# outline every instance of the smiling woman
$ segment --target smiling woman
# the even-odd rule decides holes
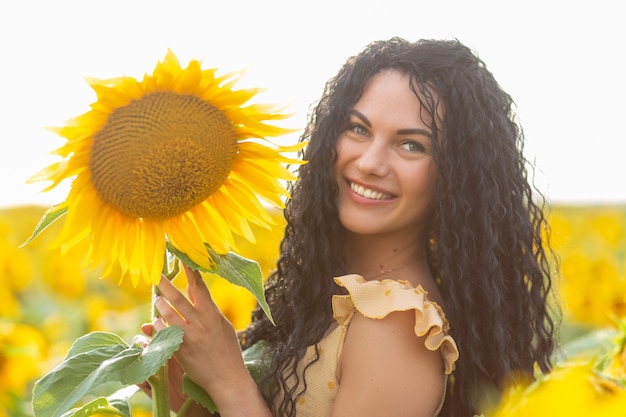
[[[365,88],[362,96],[350,113],[350,127],[338,138],[335,168],[339,190],[337,204],[340,221],[349,233],[368,234],[397,232],[409,241],[414,239],[421,241],[424,237],[418,236],[426,229],[422,226],[428,223],[433,212],[432,199],[434,184],[437,174],[432,157],[432,129],[423,121],[426,115],[420,103],[411,90],[406,88],[410,81],[407,75],[396,71],[384,71],[372,78]],[[416,235],[411,235],[407,230],[415,231]]]
[[[286,227],[276,268],[265,281],[265,292],[273,320],[256,308],[250,326],[237,334],[215,306],[211,293],[195,271],[186,270],[190,284],[187,297],[165,279],[159,285],[162,295],[155,303],[161,315],[141,330],[148,336],[179,326],[186,336],[170,363],[173,377],[183,372],[212,398],[221,416],[253,415],[298,417],[339,415],[378,416],[471,416],[480,412],[484,395],[501,392],[510,378],[532,379],[538,371],[550,371],[555,324],[549,310],[552,276],[541,197],[529,179],[522,149],[524,137],[513,111],[513,102],[475,52],[456,40],[420,40],[412,42],[396,37],[371,43],[347,61],[327,83],[299,141],[306,143],[296,181],[290,183],[291,196],[285,208]],[[242,349],[255,351],[267,366],[259,379],[246,370]],[[179,376],[168,385],[179,401],[172,404],[173,411],[188,410]],[[193,408],[193,415],[207,415],[206,409]]]

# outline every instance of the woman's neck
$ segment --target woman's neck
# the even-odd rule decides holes
[[[343,274],[353,273],[361,275],[365,280],[378,280],[389,279],[409,281],[414,287],[421,286],[427,291],[430,300],[435,301],[444,307],[440,291],[432,275],[428,264],[427,249],[427,243],[425,239],[418,239],[414,236],[398,239],[386,239],[380,236],[370,237],[349,235],[346,244],[346,264]]]
[[[356,273],[361,275],[366,279],[377,279],[393,272],[402,272],[404,276],[408,271],[427,271],[426,243],[422,243],[414,237],[410,239],[387,238],[379,236],[363,236],[349,235],[346,242],[346,264],[345,273]]]

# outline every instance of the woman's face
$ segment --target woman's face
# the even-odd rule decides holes
[[[432,129],[423,122],[420,116],[423,112],[425,120],[429,120],[423,111],[418,99],[410,89],[408,76],[397,71],[387,70],[376,75],[368,82],[362,96],[350,111],[349,128],[340,135],[337,144],[337,158],[335,166],[335,175],[339,188],[337,203],[341,223],[349,232],[365,235],[383,235],[410,231],[424,232],[432,212],[433,189],[436,177],[436,169],[432,157]]]

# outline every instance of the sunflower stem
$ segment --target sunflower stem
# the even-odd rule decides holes
[[[153,417],[170,417],[170,410],[168,390],[168,366],[166,362],[153,376],[148,379],[152,389],[152,399]],[[156,308],[154,301],[156,297],[160,292],[157,286],[153,284],[152,287],[152,314],[153,322],[158,316],[158,311]]]
[[[168,389],[168,371],[166,362],[149,380],[152,390],[152,395],[153,417],[170,417],[170,409]],[[179,273],[179,266],[177,261],[173,261],[173,266],[170,270],[169,252],[166,249],[164,257],[163,273],[170,281]],[[153,322],[159,315],[154,301],[160,293],[157,285],[152,284],[152,300],[151,313]]]
[[[168,397],[167,365],[163,365],[149,380],[152,390],[152,395],[153,417],[169,417],[170,413],[169,396]]]
[[[179,410],[177,414],[177,417],[185,417],[187,412],[193,401],[189,396],[184,402]]]

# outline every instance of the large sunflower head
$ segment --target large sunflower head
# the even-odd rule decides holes
[[[173,52],[168,51],[163,61],[157,64],[152,74],[146,74],[142,80],[126,77],[104,80],[87,80],[98,96],[90,110],[55,131],[68,141],[54,152],[63,159],[33,176],[32,181],[50,180],[49,190],[68,178],[74,178],[67,199],[54,210],[67,210],[65,222],[57,241],[66,248],[84,244],[89,263],[109,265],[104,276],[116,270],[136,284],[142,279],[147,283],[158,283],[163,266],[166,241],[198,265],[209,269],[213,264],[206,245],[220,255],[236,249],[233,233],[254,241],[250,223],[265,227],[273,222],[264,204],[281,207],[288,194],[281,181],[296,179],[284,164],[301,163],[285,154],[299,150],[300,145],[282,146],[270,143],[266,138],[285,134],[293,130],[275,126],[269,122],[287,117],[278,106],[265,104],[248,104],[260,89],[233,89],[242,73],[229,73],[218,77],[216,69],[202,69],[200,61],[193,60],[183,69]]]

